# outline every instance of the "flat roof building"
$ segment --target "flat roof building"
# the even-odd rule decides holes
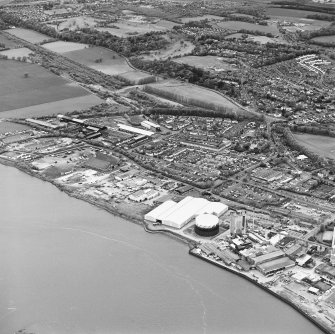
[[[136,134],[150,136],[154,135],[154,132],[145,130],[138,128],[130,126],[121,123],[117,124],[117,125],[119,129],[124,131],[129,132]]]
[[[184,199],[177,203],[170,200],[165,202],[147,214],[143,217],[147,220],[164,224],[165,225],[180,229],[182,227],[197,216],[205,213],[209,214],[213,214],[219,217],[228,210],[228,206],[222,203],[218,202],[211,202],[203,198],[195,198],[187,195]]]

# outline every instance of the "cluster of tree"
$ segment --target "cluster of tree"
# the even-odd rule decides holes
[[[286,0],[282,1],[273,1],[272,4],[276,5],[280,5],[281,8],[292,9],[298,9],[308,11],[324,13],[335,14],[335,9],[330,6],[325,6],[308,4],[302,3],[298,0],[297,2],[293,2],[289,0]]]
[[[209,23],[208,19],[203,19],[205,20],[195,21],[190,21],[184,24],[185,27],[189,27],[202,28],[212,28],[212,27]]]
[[[325,162],[325,159],[321,158],[319,155],[314,152],[313,152],[303,145],[299,143],[289,128],[285,127],[286,128],[280,127],[276,127],[275,130],[283,134],[285,141],[288,146],[302,154],[307,156],[313,163],[319,166],[324,166]]]
[[[168,41],[162,37],[163,32],[150,32],[143,35],[123,38],[112,35],[108,32],[103,32],[88,28],[84,28],[80,30],[72,31],[66,31],[58,32],[52,27],[34,20],[22,20],[19,16],[12,13],[8,13],[0,10],[0,16],[3,21],[12,25],[19,26],[34,30],[47,35],[53,38],[56,38],[67,41],[78,42],[105,47],[113,50],[126,56],[137,55],[141,52],[146,52],[149,50],[163,49],[168,43]]]
[[[180,108],[164,107],[166,108],[158,107],[154,107],[145,111],[145,114],[150,115],[162,115],[185,116],[193,116],[204,117],[223,118],[227,118],[241,121],[246,120],[251,121],[262,121],[264,117],[262,115],[254,114],[242,111],[237,113],[231,112],[230,110],[226,110],[226,112],[220,111],[210,110],[201,108],[187,107]]]
[[[232,98],[237,98],[240,94],[237,86],[241,78],[232,72],[223,72],[219,75],[188,65],[166,60],[145,61],[136,58],[131,60],[132,64],[136,67],[149,72],[167,77],[175,78],[181,80],[211,89],[220,91]]]
[[[335,16],[331,15],[323,14],[309,14],[311,15],[307,15],[306,18],[309,19],[317,20],[330,21],[330,22],[335,21]]]
[[[333,130],[318,126],[298,125],[293,125],[289,128],[293,131],[296,132],[310,133],[310,134],[327,136],[331,137],[335,137],[335,131]]]

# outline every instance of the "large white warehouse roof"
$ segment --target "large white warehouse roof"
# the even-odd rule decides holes
[[[203,198],[196,198],[188,196],[181,200],[180,202],[176,203],[170,200],[165,202],[147,214],[145,215],[145,219],[151,221],[156,222],[160,222],[163,224],[180,229],[182,227],[194,218],[201,214],[207,213],[208,214],[214,214],[218,217],[228,210],[228,206],[222,203],[218,202],[210,202]]]
[[[150,136],[154,135],[154,132],[145,130],[138,128],[130,126],[120,123],[116,125],[122,130],[127,131],[134,133],[140,134],[141,135],[145,135],[150,137]]]

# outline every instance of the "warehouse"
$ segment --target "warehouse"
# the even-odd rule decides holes
[[[291,267],[295,266],[295,263],[287,257],[282,257],[257,265],[257,268],[263,275],[268,276],[272,275],[277,272]]]
[[[165,202],[144,216],[145,219],[154,222],[161,223],[165,225],[180,229],[186,224],[197,216],[204,213],[217,215],[215,216],[219,217],[228,210],[228,206],[222,203],[218,202],[209,202],[208,200],[201,198],[196,198],[188,196],[181,200],[178,204],[170,200]]]
[[[134,134],[136,134],[148,136],[150,137],[150,136],[154,135],[154,132],[145,130],[138,128],[134,127],[119,123],[117,125],[119,129],[120,130],[133,133]]]

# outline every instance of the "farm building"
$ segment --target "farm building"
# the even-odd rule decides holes
[[[171,200],[165,202],[144,216],[145,219],[154,222],[161,223],[165,225],[180,229],[186,224],[199,215],[204,213],[213,214],[219,217],[228,210],[228,206],[222,203],[218,202],[211,202],[205,199],[201,198],[195,198],[187,195],[184,199],[177,203]]]

